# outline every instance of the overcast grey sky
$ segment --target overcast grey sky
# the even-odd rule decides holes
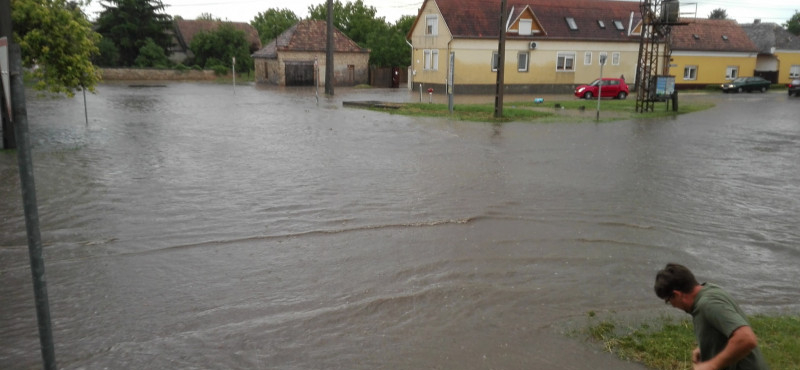
[[[175,16],[179,15],[185,19],[194,19],[203,13],[210,13],[215,17],[230,21],[249,22],[260,12],[264,12],[269,9],[290,9],[300,18],[308,17],[308,6],[325,4],[327,0],[161,0],[167,6],[166,13]],[[715,9],[720,8],[725,9],[729,17],[741,23],[752,23],[754,19],[760,19],[764,22],[785,23],[800,7],[800,0],[765,0],[761,1],[747,0],[681,0],[681,11],[684,17],[706,18]],[[378,17],[384,17],[386,21],[393,23],[403,15],[416,15],[424,0],[363,0],[364,4],[376,8]],[[100,0],[93,0],[91,6],[85,9],[91,20],[96,17],[95,12],[101,11]],[[349,0],[341,0],[344,4]]]

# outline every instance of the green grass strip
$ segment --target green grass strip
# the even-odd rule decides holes
[[[594,322],[586,329],[586,333],[591,340],[600,344],[608,351],[623,359],[641,363],[653,369],[670,370],[682,370],[691,369],[691,352],[696,345],[691,322],[687,319],[678,321],[668,318],[663,318],[656,325],[642,324],[637,327],[623,327],[609,319]],[[800,316],[769,316],[757,315],[749,318],[752,327],[759,339],[759,345],[766,361],[772,369],[800,370]],[[592,312],[589,317],[594,317]]]

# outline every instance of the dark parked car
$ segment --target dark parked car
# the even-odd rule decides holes
[[[764,92],[769,89],[771,82],[760,77],[739,77],[730,82],[725,83],[720,86],[725,93],[733,91],[738,92],[744,92],[759,91]]]
[[[603,97],[610,97],[620,99],[625,99],[629,94],[629,88],[624,79],[616,78],[602,78],[602,80],[598,79],[587,85],[581,85],[576,88],[574,94],[576,97],[590,99],[597,96],[599,90]],[[602,82],[602,89],[599,88]]]
[[[791,96],[800,96],[800,79],[793,79],[790,84],[787,85],[788,89],[788,95]]]

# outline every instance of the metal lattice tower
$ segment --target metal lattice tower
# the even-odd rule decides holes
[[[640,7],[642,18],[642,25],[636,79],[636,111],[640,113],[644,112],[653,111],[656,100],[652,96],[652,85],[656,76],[668,73],[671,51],[669,47],[669,38],[672,25],[677,24],[678,16],[678,0],[641,0]]]

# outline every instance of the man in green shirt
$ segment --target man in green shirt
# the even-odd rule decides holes
[[[757,338],[746,319],[746,316],[729,294],[721,288],[713,284],[699,284],[690,270],[682,265],[671,263],[657,273],[654,287],[656,295],[667,303],[692,315],[695,335],[698,345],[692,352],[693,370],[769,370],[757,345]]]

